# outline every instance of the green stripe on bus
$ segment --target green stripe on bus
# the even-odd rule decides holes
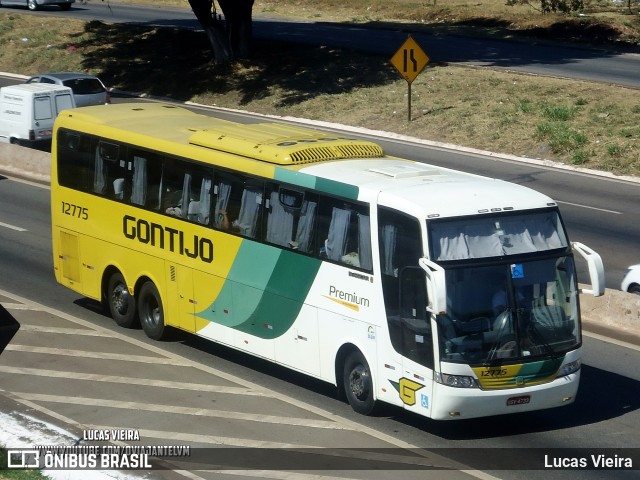
[[[244,241],[239,251],[223,288],[214,304],[198,315],[198,317],[245,332],[263,339],[271,339],[279,337],[287,331],[297,318],[320,267],[321,261],[316,259],[249,241]]]
[[[274,179],[280,181],[307,188],[354,200],[358,200],[359,188],[356,186],[332,180],[320,178],[297,171],[280,168],[276,168]]]
[[[563,357],[525,364],[524,364],[520,370],[518,375],[531,381],[543,379],[556,374],[563,361]]]

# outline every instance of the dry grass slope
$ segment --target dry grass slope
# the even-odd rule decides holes
[[[586,82],[522,75],[505,71],[449,65],[430,65],[412,84],[412,122],[407,121],[407,85],[389,63],[389,59],[344,49],[257,43],[253,59],[224,68],[215,68],[203,33],[81,22],[21,14],[4,8],[0,12],[0,70],[28,74],[49,70],[80,70],[98,74],[111,87],[267,114],[296,116],[404,134],[420,138],[529,157],[547,159],[627,175],[640,175],[640,90]],[[351,21],[383,24],[411,21],[411,28],[436,24],[440,29],[506,36],[518,31],[555,36],[559,25],[584,23],[583,16],[537,15],[528,7],[506,7],[497,0],[471,4],[453,0],[440,0],[416,5],[402,0],[373,1],[289,1],[272,0],[255,2],[255,14],[284,15],[324,21]],[[621,42],[623,38],[640,38],[640,14],[631,18],[621,9],[591,14],[589,18],[608,18],[597,25],[616,25],[610,41]],[[112,8],[117,8],[117,0],[111,0]]]

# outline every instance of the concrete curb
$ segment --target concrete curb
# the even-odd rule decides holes
[[[6,143],[0,143],[0,172],[4,172],[8,175],[23,178],[42,183],[50,183],[51,157],[50,153],[34,149]]]

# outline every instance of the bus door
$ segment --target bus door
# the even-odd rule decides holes
[[[385,368],[380,374],[388,377],[381,379],[381,384],[388,379],[395,391],[389,392],[396,397],[386,399],[398,404],[398,397],[405,408],[427,416],[431,407],[434,357],[430,318],[427,308],[428,302],[425,273],[419,266],[418,260],[422,255],[420,223],[417,219],[399,211],[380,206],[378,212],[379,243],[381,267],[381,277],[389,335],[393,352],[393,370]],[[392,359],[385,357],[381,363],[388,364]]]
[[[399,275],[399,318],[402,331],[401,348],[403,360],[403,376],[400,380],[400,397],[404,404],[405,408],[416,412],[422,415],[427,415],[431,407],[432,398],[434,358],[433,341],[430,314],[427,310],[428,300],[425,274],[421,267],[412,267],[403,268]]]

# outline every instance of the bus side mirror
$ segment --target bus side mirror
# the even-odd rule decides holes
[[[427,308],[428,311],[437,315],[446,313],[446,304],[445,273],[444,269],[432,261],[424,257],[419,259],[419,266],[425,271],[427,279],[427,290],[429,298],[429,302]]]
[[[589,272],[591,285],[591,289],[584,289],[579,292],[582,293],[591,294],[594,296],[600,296],[604,294],[605,288],[604,268],[602,260],[599,254],[585,245],[579,242],[572,242],[572,248],[586,260]]]

